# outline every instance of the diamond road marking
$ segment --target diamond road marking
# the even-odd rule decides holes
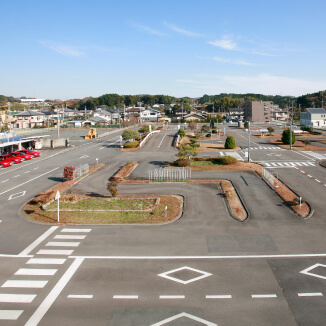
[[[14,199],[24,196],[26,193],[26,191],[23,191],[15,194],[9,195],[11,196],[7,199],[10,200]]]
[[[326,279],[326,276],[324,276],[317,274],[311,273],[310,271],[318,267],[325,267],[326,269],[326,265],[320,264],[318,263],[314,265],[300,272],[300,273],[308,275],[319,278],[324,279]]]
[[[202,323],[203,325],[210,326],[217,326],[217,324],[210,322],[200,318],[184,312],[182,313],[181,313],[166,319],[159,322],[151,325],[152,326],[160,326],[165,325],[170,322],[176,320],[180,318],[185,317],[192,320]]]
[[[164,273],[158,274],[158,276],[175,281],[179,283],[186,284],[199,280],[212,275],[212,274],[199,270],[185,266],[174,270],[169,271]],[[183,270],[190,270],[198,273],[203,275],[201,275],[199,276],[186,281],[170,276],[168,275],[173,273],[179,271]]]

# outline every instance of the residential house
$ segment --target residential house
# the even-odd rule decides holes
[[[27,128],[32,128],[36,126],[40,126],[44,125],[45,121],[45,114],[41,112],[33,111],[24,111],[14,114],[14,116],[15,120],[11,122],[13,127],[16,128],[22,129]]]
[[[317,127],[322,128],[326,128],[326,113],[325,109],[321,108],[308,108],[307,107],[306,112],[300,112],[300,125],[305,126]]]

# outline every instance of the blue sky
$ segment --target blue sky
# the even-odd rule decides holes
[[[235,93],[260,93],[274,95],[300,95],[326,89],[326,45],[325,38],[326,2],[319,0],[268,0],[263,1],[177,0],[103,0],[9,1],[1,0],[0,33],[1,37],[0,66],[0,94],[19,97],[23,96],[54,99],[82,98],[88,96],[96,97],[107,93],[130,94],[165,94],[179,97],[183,96],[198,97],[204,94]]]

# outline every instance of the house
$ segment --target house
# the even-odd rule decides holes
[[[306,112],[300,112],[300,125],[304,126],[308,126],[320,128],[326,128],[326,113],[325,109],[321,108],[308,108],[307,107]]]
[[[158,122],[161,117],[161,112],[157,110],[150,108],[143,110],[140,113],[140,122]]]
[[[229,108],[229,112],[228,116],[232,119],[236,117],[239,117],[237,118],[243,119],[244,115],[244,109],[242,108]]]
[[[263,123],[272,121],[272,110],[273,102],[269,101],[254,101],[250,102],[245,102],[243,103],[244,115],[244,120],[254,122],[259,122]]]
[[[82,122],[82,125],[85,126],[90,126],[101,125],[105,125],[109,124],[107,120],[101,117],[97,116],[96,117],[92,117]]]
[[[274,105],[272,108],[272,116],[273,120],[280,121],[285,121],[289,119],[289,114],[288,109],[286,110],[279,108],[279,106]]]
[[[14,114],[14,116],[15,120],[13,121],[12,122],[13,127],[16,128],[22,129],[27,128],[32,128],[36,126],[40,126],[44,125],[45,121],[45,114],[41,112],[33,111],[24,111]]]
[[[207,117],[207,116],[201,113],[190,113],[184,116],[184,120],[189,121],[201,121],[206,119]]]

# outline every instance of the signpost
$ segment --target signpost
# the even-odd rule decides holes
[[[100,159],[96,158],[96,163],[98,166],[98,160]]]
[[[57,209],[58,223],[60,222],[59,206],[59,200],[61,196],[59,191],[57,191],[55,196],[55,200],[57,200]]]
[[[165,206],[165,219],[167,219],[167,206]]]

